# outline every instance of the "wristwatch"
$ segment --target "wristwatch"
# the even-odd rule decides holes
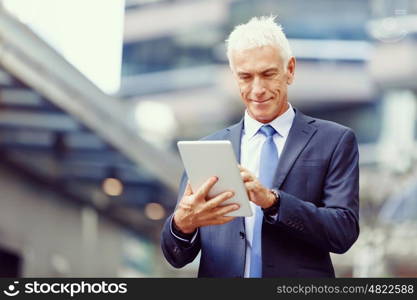
[[[280,197],[279,195],[279,191],[275,189],[271,189],[270,191],[275,195],[275,201],[273,205],[269,207],[264,209],[264,208],[262,209],[265,216],[273,216],[278,214],[279,208],[279,202]]]

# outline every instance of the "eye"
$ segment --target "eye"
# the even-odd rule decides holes
[[[240,74],[239,77],[241,80],[247,80],[251,78],[251,75],[247,74]]]
[[[276,72],[268,72],[263,75],[268,78],[272,77],[276,75]]]

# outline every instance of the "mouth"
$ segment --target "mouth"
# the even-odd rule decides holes
[[[249,100],[252,102],[260,104],[268,102],[269,101],[273,99],[271,98],[267,98],[269,99],[261,100]]]

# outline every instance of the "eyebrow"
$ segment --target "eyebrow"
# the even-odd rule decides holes
[[[264,74],[270,72],[278,72],[279,70],[279,69],[275,67],[271,67],[273,68],[270,68],[263,70],[260,72],[258,73]],[[241,71],[237,73],[239,77],[240,76],[251,75],[251,73],[249,72]]]
[[[274,68],[269,68],[267,69],[262,71],[261,73],[276,72],[280,71],[277,69],[279,68],[272,67]]]

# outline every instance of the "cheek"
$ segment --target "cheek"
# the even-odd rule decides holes
[[[249,94],[250,93],[250,89],[249,85],[245,84],[240,84],[239,87],[240,93],[242,97],[243,97]]]
[[[277,81],[276,83],[275,81],[273,85],[272,85],[270,90],[274,92],[274,93],[278,95],[282,93],[286,89],[286,85],[281,82],[282,81]]]

